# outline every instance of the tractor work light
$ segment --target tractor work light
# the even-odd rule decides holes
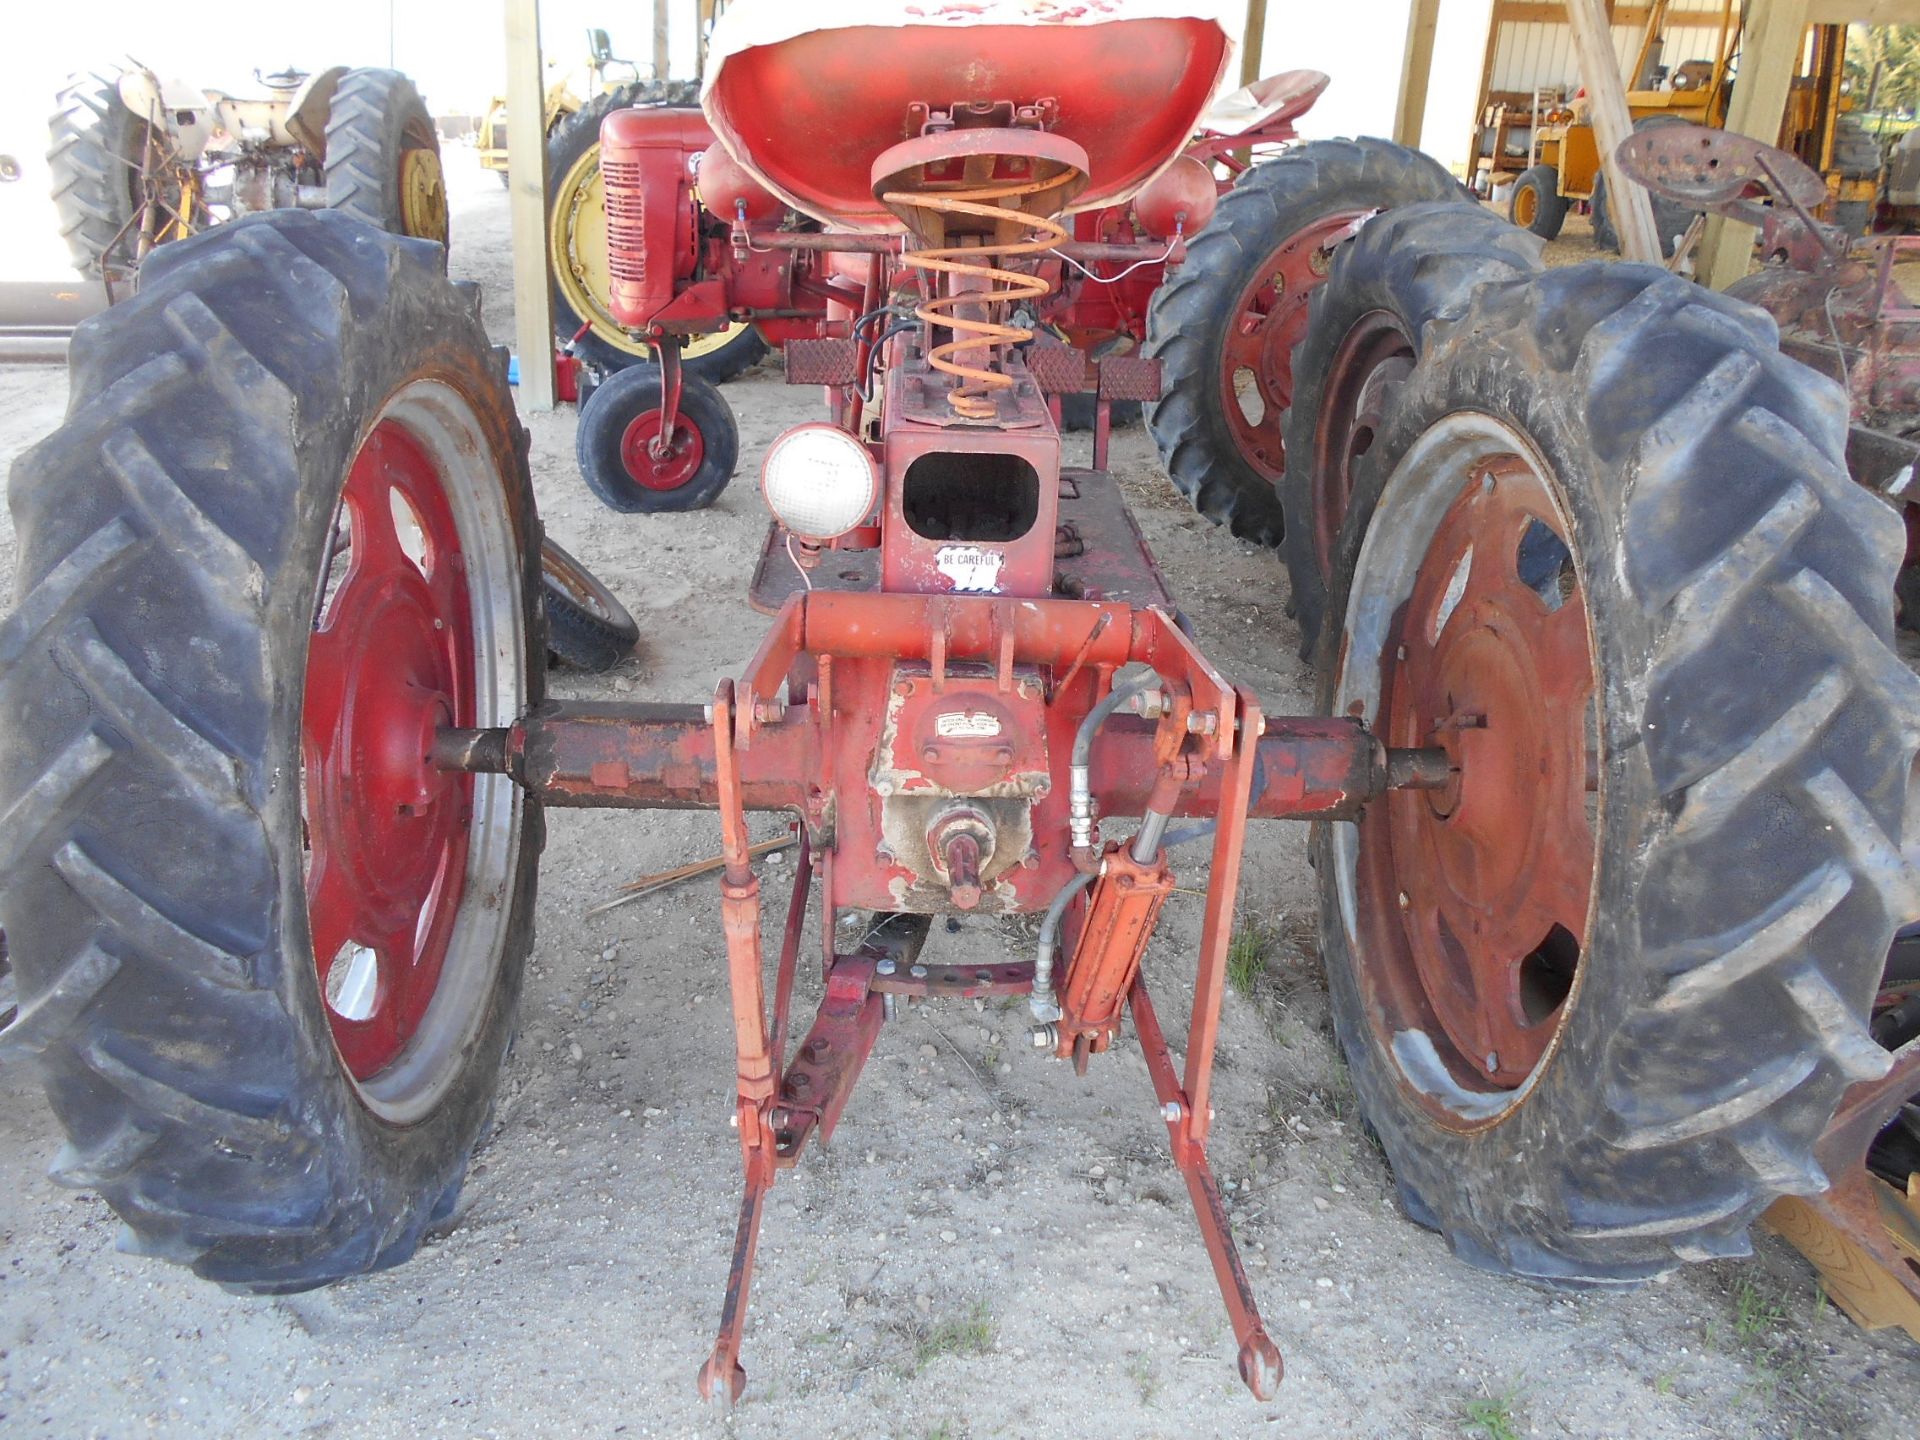
[[[826,422],[810,422],[787,430],[774,441],[763,462],[761,481],[766,502],[776,519],[793,535],[805,541],[826,542],[848,533],[868,517],[878,496],[879,471],[866,445],[844,430]]]

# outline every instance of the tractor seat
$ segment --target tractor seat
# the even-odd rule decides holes
[[[1218,136],[1236,136],[1272,123],[1293,120],[1310,108],[1331,81],[1327,74],[1301,68],[1266,77],[1217,98],[1202,115],[1198,121],[1200,133]]]

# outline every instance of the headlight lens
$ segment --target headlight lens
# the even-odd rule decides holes
[[[763,462],[761,480],[764,498],[777,520],[799,539],[822,542],[841,536],[859,525],[873,509],[879,490],[878,469],[866,446],[848,432],[825,422],[812,422],[787,430],[772,443]]]

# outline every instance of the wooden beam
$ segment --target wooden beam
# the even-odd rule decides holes
[[[1261,78],[1262,50],[1267,17],[1267,0],[1249,0],[1243,38],[1239,84],[1244,87]]]
[[[555,404],[551,286],[545,206],[546,195],[544,78],[539,27],[539,0],[506,0],[507,101],[512,273],[520,404],[527,411],[551,411]]]
[[[653,59],[653,79],[663,81],[669,77],[670,64],[669,45],[669,13],[672,0],[654,0],[654,9],[652,39]]]
[[[1738,82],[1734,87],[1725,128],[1770,145],[1777,145],[1792,82],[1805,41],[1809,0],[1746,0]],[[1755,229],[1710,215],[1701,241],[1698,279],[1710,288],[1721,289],[1746,275],[1751,266]]]
[[[1437,27],[1439,0],[1411,0],[1392,138],[1399,144],[1417,149],[1421,144]]]
[[[1567,10],[1581,79],[1589,98],[1591,119],[1605,177],[1608,211],[1626,259],[1662,264],[1661,246],[1648,192],[1622,172],[1615,158],[1616,149],[1632,134],[1632,121],[1603,0],[1568,0]]]

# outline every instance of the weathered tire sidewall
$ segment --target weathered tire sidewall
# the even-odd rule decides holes
[[[545,642],[538,606],[540,531],[525,459],[526,442],[485,334],[433,301],[445,287],[440,246],[419,240],[410,283],[396,283],[382,315],[344,328],[344,364],[305,397],[300,408],[301,517],[286,573],[314,593],[351,460],[389,399],[412,381],[437,380],[458,392],[483,426],[520,558],[526,652],[522,656],[530,706],[544,698]],[[332,1134],[353,1137],[367,1181],[372,1212],[425,1217],[448,1187],[458,1182],[492,1105],[514,1027],[531,929],[542,831],[538,808],[522,800],[522,838],[499,969],[485,1012],[473,1029],[463,1072],[434,1111],[411,1125],[391,1125],[367,1108],[334,1049],[308,928],[298,786],[278,787],[267,820],[281,880],[278,990],[289,1010],[299,1014],[317,1101],[326,1106]],[[309,615],[302,606],[270,606],[270,647],[302,680],[281,686],[276,694],[273,762],[279,773],[298,776]]]
[[[1594,487],[1555,485],[1590,606],[1590,633],[1602,687],[1606,758],[1603,815],[1589,934],[1572,1011],[1524,1102],[1500,1122],[1465,1134],[1435,1124],[1405,1093],[1394,1062],[1383,1052],[1368,1021],[1355,971],[1359,963],[1324,880],[1319,926],[1336,1030],[1363,1108],[1384,1144],[1397,1178],[1435,1212],[1459,1250],[1460,1231],[1537,1233],[1544,1242],[1565,1226],[1563,1217],[1544,1217],[1524,1173],[1544,1157],[1569,1157],[1591,1142],[1603,1117],[1590,1080],[1626,1009],[1627,986],[1586,983],[1593,968],[1606,969],[1611,955],[1638,942],[1628,933],[1642,876],[1643,826],[1629,826],[1655,813],[1658,794],[1638,736],[1641,716],[1628,679],[1646,673],[1656,637],[1626,601],[1617,557],[1622,543],[1622,515],[1595,502]],[[1477,410],[1533,436],[1544,474],[1579,474],[1602,464],[1588,447],[1583,428],[1499,345],[1470,346],[1474,363],[1448,372],[1444,387],[1417,368],[1395,416],[1357,479],[1316,657],[1322,714],[1334,699],[1334,678],[1354,564],[1392,468],[1433,419],[1456,410]],[[1318,876],[1335,874],[1332,826],[1320,824],[1311,842]],[[1485,1180],[1462,1188],[1462,1174]]]

